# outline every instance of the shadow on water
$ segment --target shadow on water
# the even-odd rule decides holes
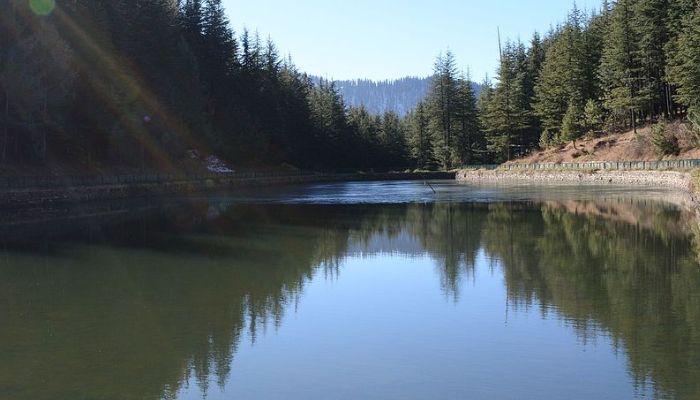
[[[697,261],[697,230],[693,213],[667,204],[621,196],[607,199],[411,204],[241,204],[202,199],[180,203],[95,206],[80,218],[26,217],[26,224],[5,224],[0,230],[0,398],[14,399],[145,399],[176,398],[185,384],[195,379],[205,393],[212,380],[224,387],[233,373],[232,364],[242,337],[254,338],[282,324],[285,312],[296,305],[306,286],[319,272],[342,280],[342,260],[350,255],[399,254],[417,257],[428,255],[434,260],[443,294],[457,302],[465,281],[473,278],[480,251],[486,254],[493,270],[503,274],[509,302],[513,308],[555,314],[583,340],[608,334],[628,360],[629,372],[640,386],[651,382],[658,397],[695,398],[700,395],[700,276]]]

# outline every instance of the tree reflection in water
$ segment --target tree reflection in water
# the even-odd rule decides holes
[[[320,273],[341,280],[343,259],[357,254],[396,253],[411,256],[429,256],[434,260],[443,293],[457,302],[465,279],[473,278],[481,252],[503,273],[510,304],[516,308],[556,314],[585,341],[601,334],[610,335],[628,358],[630,372],[640,385],[652,381],[659,395],[690,399],[700,395],[700,277],[697,262],[697,232],[692,214],[667,205],[627,199],[600,201],[378,205],[212,205],[205,201],[164,206],[135,215],[110,213],[110,218],[92,218],[62,222],[40,237],[29,234],[37,229],[7,229],[2,236],[0,270],[0,394],[5,398],[50,399],[60,398],[141,399],[173,398],[192,377],[206,393],[211,376],[223,387],[233,372],[230,367],[246,330],[252,339],[281,324],[286,310],[297,303],[307,283]]]

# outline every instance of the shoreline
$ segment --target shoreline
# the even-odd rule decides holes
[[[178,179],[159,182],[139,182],[119,184],[62,186],[45,188],[40,187],[0,190],[0,208],[10,209],[98,201],[164,197],[171,196],[184,196],[230,190],[246,187],[279,186],[300,184],[383,180],[388,181],[438,179],[455,179],[455,172],[396,173],[348,174],[322,174],[252,178],[238,178],[224,175],[195,180]]]
[[[458,183],[478,184],[515,185],[569,185],[594,186],[617,185],[672,189],[691,203],[700,220],[700,192],[692,172],[687,171],[613,170],[502,170],[467,169],[457,171],[456,178]]]

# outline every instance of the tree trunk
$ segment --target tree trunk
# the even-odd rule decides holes
[[[636,116],[634,110],[632,110],[631,113],[631,122],[634,133],[637,134]]]

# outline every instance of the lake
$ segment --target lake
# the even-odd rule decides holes
[[[621,187],[475,187],[440,181],[339,183],[251,190],[182,200],[100,203],[0,213],[0,399],[559,399],[700,399],[700,237],[695,214],[664,190]]]

